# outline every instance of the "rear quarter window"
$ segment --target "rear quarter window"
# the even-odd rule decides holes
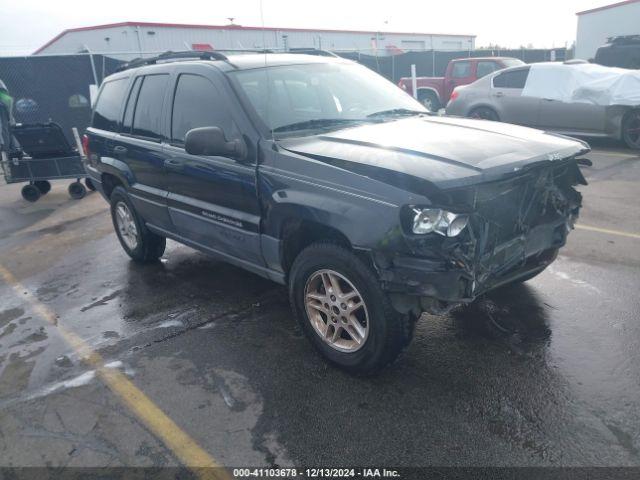
[[[454,63],[452,71],[452,78],[466,78],[471,76],[471,63],[468,61],[462,61]]]
[[[529,67],[524,69],[514,70],[505,72],[498,75],[493,78],[493,84],[494,88],[502,88],[523,89],[525,85],[529,71]]]
[[[118,125],[118,121],[128,82],[128,78],[123,78],[106,82],[102,88],[96,104],[93,117],[92,126],[99,129],[110,131],[117,131]]]
[[[482,78],[487,75],[495,71],[500,69],[500,67],[496,62],[492,61],[479,61],[477,64],[477,79]]]

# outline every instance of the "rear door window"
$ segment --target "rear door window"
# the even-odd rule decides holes
[[[523,89],[525,85],[529,72],[529,68],[524,68],[526,69],[521,69],[510,71],[505,72],[496,76],[493,80],[493,86],[496,88],[500,88]]]
[[[138,136],[154,140],[158,140],[162,138],[162,106],[168,79],[168,74],[161,74],[159,75],[149,75],[144,77],[139,92],[133,119],[132,134]]]
[[[209,126],[221,127],[226,134],[230,134],[231,120],[219,91],[211,81],[204,77],[192,74],[181,74],[178,80],[175,92],[172,112],[171,129],[171,139],[173,144],[183,144],[188,131],[194,128]]]
[[[468,61],[462,61],[454,63],[452,73],[452,78],[466,78],[471,76],[471,63]]]
[[[94,112],[92,126],[99,129],[110,131],[117,131],[119,118],[129,78],[122,78],[115,80],[109,81],[104,84],[99,95]]]

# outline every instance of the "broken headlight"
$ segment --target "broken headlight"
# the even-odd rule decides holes
[[[415,207],[412,209],[414,214],[412,226],[413,233],[421,235],[434,232],[443,236],[454,237],[460,234],[467,226],[469,219],[468,215],[464,214],[458,214],[440,209],[428,208],[419,208]]]

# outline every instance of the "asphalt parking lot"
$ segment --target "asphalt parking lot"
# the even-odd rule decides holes
[[[165,466],[212,461],[229,466],[640,466],[640,155],[613,144],[598,143],[589,157],[595,165],[582,169],[591,186],[583,188],[584,206],[579,224],[557,261],[545,273],[525,284],[501,289],[469,308],[441,317],[423,316],[411,346],[399,360],[375,379],[356,379],[326,365],[302,336],[289,310],[284,288],[171,242],[161,263],[145,266],[133,264],[119,247],[104,200],[95,193],[78,202],[68,198],[65,182],[55,182],[52,192],[33,205],[20,198],[20,186],[0,185],[0,459],[3,466]]]

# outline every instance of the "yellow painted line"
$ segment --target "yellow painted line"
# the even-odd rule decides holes
[[[574,226],[577,229],[601,233],[613,235],[625,237],[637,239],[640,239],[640,234],[609,229],[591,226],[587,225],[578,224]]]
[[[59,319],[54,312],[41,302],[4,267],[0,264],[0,275],[3,279],[15,292],[21,298],[25,298],[39,316],[56,327],[63,338],[76,352],[84,362],[96,370],[97,375],[108,387],[136,416],[149,430],[169,448],[184,465],[191,470],[201,479],[227,480],[231,478],[227,471],[222,467],[166,414],[156,405],[118,369],[104,367],[104,359],[96,352],[80,337],[59,323]]]
[[[638,158],[638,154],[634,152],[627,153],[610,151],[602,150],[593,150],[584,156],[587,158],[591,154],[606,156],[625,158]]]

